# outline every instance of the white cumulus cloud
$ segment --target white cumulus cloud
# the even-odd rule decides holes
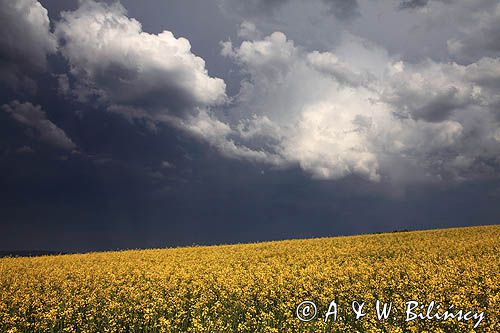
[[[355,174],[374,181],[396,177],[398,181],[426,180],[433,181],[449,177],[458,179],[494,172],[500,166],[491,165],[500,152],[496,139],[499,125],[495,107],[498,100],[498,59],[486,58],[467,66],[451,63],[441,63],[428,60],[415,64],[406,63],[391,57],[381,48],[358,38],[348,38],[335,49],[326,51],[307,51],[290,40],[281,31],[262,38],[247,40],[235,47],[232,42],[222,42],[222,54],[234,60],[246,76],[229,112],[229,119],[217,140],[213,141],[214,134],[206,135],[199,131],[200,137],[207,137],[214,146],[235,145],[239,150],[224,149],[225,155],[240,158],[252,154],[240,154],[245,148],[261,155],[263,160],[275,165],[298,165],[315,178],[336,179]],[[348,57],[352,50],[358,50],[355,57]],[[466,161],[469,168],[465,169],[461,161]]]
[[[117,3],[109,5],[88,0],[82,2],[77,10],[72,12],[63,12],[61,21],[57,23],[55,32],[61,43],[60,51],[68,60],[71,67],[71,73],[77,80],[76,93],[85,98],[94,97],[113,104],[143,107],[150,111],[167,111],[171,113],[181,114],[196,107],[221,104],[226,100],[225,84],[222,79],[210,77],[205,66],[205,61],[191,52],[191,46],[188,40],[182,37],[177,38],[169,31],[164,31],[158,34],[151,34],[143,31],[140,22],[128,17],[124,7]]]

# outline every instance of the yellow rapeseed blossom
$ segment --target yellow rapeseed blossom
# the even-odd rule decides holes
[[[500,332],[500,226],[491,226],[412,232],[219,246],[145,250],[22,258],[0,258],[0,332],[342,332]],[[432,300],[444,310],[484,312],[484,319],[474,328],[476,320],[435,320],[424,318],[407,321],[407,301],[418,301],[418,310],[423,314]],[[317,313],[311,321],[302,321],[297,318],[298,305],[307,300],[314,303]],[[377,302],[393,302],[389,318],[380,320],[375,315]],[[352,301],[364,304],[365,316],[357,319],[352,307]],[[325,315],[332,303],[338,306],[338,318],[325,321]]]

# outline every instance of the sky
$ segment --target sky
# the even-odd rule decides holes
[[[43,250],[72,252],[232,243],[492,224],[500,222],[500,5],[497,0],[174,0],[123,1],[1,0],[0,9],[0,250]]]

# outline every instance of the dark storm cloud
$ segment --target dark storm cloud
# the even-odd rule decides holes
[[[0,241],[5,249],[44,249],[64,251],[80,251],[244,242],[350,234],[411,229],[433,228],[497,223],[495,218],[500,213],[494,192],[499,184],[489,182],[438,189],[431,187],[407,188],[407,195],[390,199],[376,186],[369,182],[350,178],[335,182],[312,182],[298,169],[285,171],[266,169],[264,173],[248,164],[229,160],[221,161],[208,149],[199,149],[184,142],[184,147],[189,149],[191,161],[186,160],[171,172],[191,166],[191,173],[185,173],[183,181],[167,183],[162,187],[155,186],[137,169],[111,162],[105,165],[97,165],[74,158],[67,161],[38,161],[32,156],[22,156],[24,162],[17,161],[18,171],[8,170],[4,159],[0,165],[0,172],[15,175],[17,180],[2,178],[0,183],[7,191],[0,193],[2,230]],[[31,174],[30,163],[40,166],[40,173]],[[19,175],[25,175],[23,181],[19,182]]]
[[[40,106],[34,105],[28,102],[24,103],[20,103],[19,101],[14,101],[9,104],[4,104],[1,108],[4,112],[8,113],[13,119],[30,129],[34,130],[33,136],[37,139],[48,144],[62,149],[71,150],[77,147],[76,146],[63,130],[58,127],[48,119],[46,113],[42,110]]]
[[[380,180],[381,147],[392,147],[394,141],[415,153],[415,158],[420,164],[420,156],[428,156],[427,140],[440,149],[459,149],[462,132],[470,131],[467,115],[456,118],[457,110],[465,113],[470,105],[495,107],[498,100],[491,90],[482,92],[462,78],[456,79],[456,67],[430,62],[408,72],[397,80],[384,80],[384,68],[391,68],[393,60],[383,48],[361,39],[346,42],[330,52],[307,52],[301,44],[296,43],[280,31],[261,38],[258,33],[235,48],[227,41],[223,53],[240,65],[241,74],[250,74],[250,78],[242,82],[242,91],[232,103],[240,116],[228,124],[218,116],[224,111],[225,81],[208,76],[204,59],[193,55],[188,39],[175,37],[169,30],[155,35],[144,31],[139,21],[129,17],[125,8],[118,3],[111,4],[83,1],[77,10],[62,13],[54,27],[61,44],[61,53],[68,62],[69,73],[57,74],[60,92],[75,97],[83,104],[96,99],[110,111],[124,114],[128,119],[150,115],[189,115],[185,119],[174,121],[178,128],[211,144],[225,156],[283,166],[298,164],[316,177],[335,179],[354,173],[364,174],[374,181]],[[375,106],[359,104],[376,100],[386,102],[397,115],[408,115],[410,119],[425,122],[415,124],[399,119],[384,119],[390,110],[384,105],[375,116],[362,111]],[[286,5],[285,1],[267,2],[256,1],[242,4],[241,12],[275,10]],[[359,8],[357,1],[327,1],[332,10],[338,9],[347,17]],[[374,141],[376,130],[385,127],[402,129],[383,141]],[[486,137],[497,139],[496,132],[490,125],[475,131]],[[317,120],[329,125],[330,131],[323,131],[314,125]],[[308,80],[316,95],[312,99],[304,86]],[[335,135],[354,126],[341,141]],[[246,122],[250,130],[241,130],[234,126]],[[261,112],[258,117],[247,119],[247,112]],[[336,158],[325,158],[325,152],[335,151]],[[399,148],[390,148],[388,154],[397,156]],[[274,113],[286,108],[287,118]],[[221,110],[195,110],[215,106]],[[288,96],[293,96],[293,102],[286,107]],[[286,78],[295,84],[282,85]],[[251,35],[247,32],[238,36],[245,38]],[[347,87],[352,88],[349,94],[344,94]],[[262,137],[255,141],[252,133]],[[291,0],[286,6],[297,6]],[[342,115],[331,110],[342,109]],[[424,123],[443,123],[436,126]]]
[[[22,0],[18,1],[2,1],[0,4],[0,21],[2,25],[2,33],[0,36],[0,82],[11,88],[33,92],[37,89],[34,81],[29,77],[34,73],[44,71],[46,67],[46,58],[48,54],[55,52],[56,48],[56,41],[54,36],[50,33],[49,26],[49,20],[47,15],[47,11],[37,0]]]
[[[475,2],[425,1],[431,10],[400,10],[398,1],[285,0],[217,1],[122,1],[123,5],[88,1],[43,0],[42,4],[48,9],[52,30],[60,42],[60,53],[55,54],[55,39],[49,31],[45,12],[36,1],[2,2],[2,28],[15,43],[2,42],[2,60],[7,59],[16,77],[27,77],[38,85],[38,93],[27,100],[25,87],[0,93],[0,127],[0,249],[86,250],[222,243],[495,223],[500,215],[498,202],[500,165],[500,66],[495,47],[497,2],[482,0]],[[19,4],[28,5],[43,19],[38,22],[25,14],[27,9],[11,10]],[[156,115],[180,116],[177,122],[165,122]],[[404,1],[410,9],[424,5],[423,1]],[[220,41],[226,46],[221,57]]]

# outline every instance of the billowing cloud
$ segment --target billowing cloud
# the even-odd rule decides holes
[[[473,25],[461,30],[459,36],[449,39],[447,43],[448,50],[453,57],[464,62],[473,62],[483,57],[500,57],[500,3],[497,4],[491,8],[485,8],[485,10],[474,14],[476,18]]]
[[[2,33],[0,37],[0,81],[9,86],[14,88],[18,87],[27,90],[33,90],[35,87],[35,83],[29,76],[33,73],[39,72],[45,70],[46,66],[46,59],[47,55],[56,51],[57,46],[56,39],[50,31],[48,14],[46,9],[36,0],[21,0],[17,1],[0,1],[0,20],[2,29]]]
[[[57,23],[55,32],[61,43],[61,52],[67,59],[71,67],[71,73],[75,80],[74,93],[84,99],[94,98],[112,104],[143,108],[151,112],[167,112],[179,115],[199,107],[221,104],[226,100],[225,84],[222,79],[210,77],[205,67],[205,61],[191,52],[191,46],[188,40],[182,37],[177,38],[169,31],[164,31],[156,35],[144,32],[138,20],[127,17],[125,9],[118,2],[110,5],[88,1],[83,1],[78,9],[72,12],[63,12],[61,21]]]
[[[331,75],[338,81],[343,84],[353,86],[368,85],[371,78],[368,72],[361,73],[354,68],[350,68],[348,64],[341,61],[332,52],[322,52],[314,51],[307,55],[307,59],[311,66],[320,72]]]
[[[175,37],[169,30],[155,35],[145,32],[138,21],[129,17],[120,3],[106,4],[87,0],[82,2],[76,11],[62,13],[60,21],[55,24],[55,34],[60,42],[60,52],[68,61],[71,72],[57,76],[60,93],[74,95],[83,102],[96,101],[104,104],[108,110],[129,117],[150,117],[150,129],[157,129],[155,122],[165,122],[215,147],[223,156],[262,163],[278,167],[299,166],[313,177],[323,179],[337,179],[355,174],[373,181],[386,180],[410,181],[414,180],[465,179],[497,173],[499,167],[500,76],[498,53],[484,41],[495,38],[496,16],[499,7],[487,14],[482,6],[472,5],[480,23],[477,29],[457,34],[447,42],[449,54],[466,61],[457,62],[428,59],[412,62],[405,61],[382,46],[344,30],[339,31],[336,43],[324,49],[294,42],[283,32],[262,33],[253,21],[244,20],[237,35],[240,40],[236,44],[229,40],[221,43],[221,54],[238,66],[242,79],[238,93],[230,98],[226,97],[224,80],[209,76],[203,59],[193,54],[188,39]],[[267,9],[272,12],[290,5],[292,1],[281,0],[270,2],[255,1],[232,4],[247,13]],[[339,10],[335,15],[345,18],[358,12],[358,2],[321,1],[320,5]],[[485,34],[477,54],[467,53],[468,34]],[[434,2],[410,1],[400,7],[433,6]],[[431,21],[436,18],[423,9],[415,12]],[[30,126],[42,132],[42,127],[31,122]],[[448,5],[445,1],[436,1],[438,7]],[[402,15],[409,13],[393,9]]]
[[[22,103],[16,100],[8,104],[1,105],[1,109],[9,114],[17,122],[35,131],[34,135],[38,140],[55,147],[67,150],[71,150],[76,148],[76,146],[71,139],[67,136],[65,132],[48,119],[46,114],[40,106],[32,104],[28,102]]]
[[[165,122],[194,137],[203,142],[206,142],[216,149],[224,157],[237,159],[280,166],[286,164],[285,160],[279,156],[259,147],[255,149],[250,148],[235,141],[239,135],[238,131],[233,128],[226,123],[218,119],[208,110],[201,109],[196,115],[190,115],[184,119],[178,117],[162,116],[157,120]]]
[[[405,117],[411,117],[414,119],[421,119],[431,122],[436,122],[446,120],[457,110],[462,109],[475,102],[475,97],[472,84],[463,80],[461,70],[464,69],[457,65],[446,65],[430,62],[404,69],[404,65],[401,62],[395,65],[391,73],[389,85],[385,89],[383,95],[383,99],[394,107],[395,112],[400,116]]]
[[[292,41],[287,40],[286,36],[280,32],[275,32],[261,40],[253,41],[244,41],[237,49],[233,49],[231,42],[226,42],[222,43],[222,55],[230,57],[242,66],[243,71],[248,74],[257,79],[261,85],[272,85],[283,80],[287,74],[294,59],[295,47]]]
[[[222,43],[222,53],[239,65],[246,78],[233,102],[228,122],[224,123],[213,116],[205,116],[205,131],[195,131],[199,137],[204,138],[229,156],[254,159],[276,165],[298,165],[314,177],[324,179],[336,179],[355,174],[376,181],[383,179],[402,181],[423,180],[434,181],[446,178],[461,179],[496,173],[500,166],[498,141],[499,125],[495,110],[498,100],[498,59],[488,58],[467,66],[451,63],[440,63],[428,60],[418,64],[405,63],[389,56],[382,48],[357,38],[346,39],[337,49],[330,51],[308,51],[296,45],[279,31],[263,38],[243,41],[238,47],[229,42]],[[346,50],[357,50],[358,57],[346,57]]]
[[[500,120],[500,58],[483,58],[475,63],[469,65],[465,67],[464,78],[473,84],[476,90],[476,95],[479,103],[485,107],[488,107],[493,114]]]
[[[388,17],[389,21],[384,24],[387,36],[399,40],[395,43],[403,43],[410,44],[406,47],[400,47],[402,51],[413,49],[409,56],[413,58],[417,52],[433,59],[442,61],[446,59],[463,64],[469,64],[477,61],[484,57],[498,57],[500,53],[499,43],[500,33],[500,4],[495,0],[465,0],[461,1],[447,0],[401,0],[398,7],[398,15],[392,15]],[[395,26],[399,28],[393,33],[388,31]],[[376,35],[366,31],[364,36]],[[392,44],[392,40],[385,40],[385,44]],[[411,33],[411,44],[407,39]]]

